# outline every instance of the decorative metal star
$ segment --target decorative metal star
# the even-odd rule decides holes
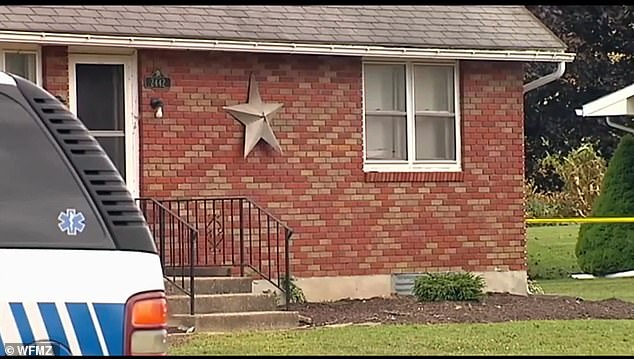
[[[222,107],[236,119],[245,125],[245,140],[244,157],[245,159],[248,155],[261,139],[270,144],[273,148],[282,153],[281,147],[276,138],[271,127],[271,118],[282,108],[283,104],[279,103],[263,103],[259,93],[258,85],[252,72],[250,77],[247,103]]]

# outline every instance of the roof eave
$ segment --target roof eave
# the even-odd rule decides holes
[[[634,116],[634,106],[628,104],[629,100],[634,97],[634,84],[624,88],[583,105],[578,115],[585,117],[625,116]]]
[[[327,44],[292,43],[274,42],[201,39],[103,35],[87,34],[11,31],[0,31],[0,41],[60,45],[79,45],[165,49],[233,51],[275,53],[349,56],[403,58],[494,60],[534,62],[570,62],[574,60],[575,54],[567,53],[563,50],[546,49],[542,50],[498,50],[408,47],[397,47]]]

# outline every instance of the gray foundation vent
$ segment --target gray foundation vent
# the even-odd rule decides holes
[[[424,273],[399,273],[393,275],[393,279],[395,294],[400,295],[413,295],[413,291],[414,283],[415,279]]]

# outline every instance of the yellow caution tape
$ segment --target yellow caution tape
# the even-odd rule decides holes
[[[634,223],[634,217],[596,217],[592,218],[534,218],[526,219],[526,222],[531,224],[542,223]]]

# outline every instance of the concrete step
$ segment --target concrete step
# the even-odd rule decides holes
[[[275,296],[267,294],[239,293],[231,294],[216,294],[196,295],[195,302],[195,313],[223,313],[246,312],[254,312],[275,310],[277,307],[277,300]],[[190,298],[185,295],[171,295],[167,297],[169,315],[184,314],[188,314],[190,306]]]
[[[196,331],[209,332],[231,332],[251,330],[271,330],[295,328],[299,326],[299,317],[298,312],[284,311],[260,311],[258,312],[216,313],[212,314],[197,314],[193,315],[181,314],[177,314],[170,318],[169,325],[190,327],[194,326]]]
[[[194,284],[196,294],[217,294],[240,293],[252,293],[252,278],[232,277],[197,277]],[[184,293],[178,289],[171,283],[165,279],[166,294],[171,295],[182,295]],[[184,283],[184,289],[189,291],[190,283],[188,279]],[[179,279],[176,284],[183,287],[183,284]]]

